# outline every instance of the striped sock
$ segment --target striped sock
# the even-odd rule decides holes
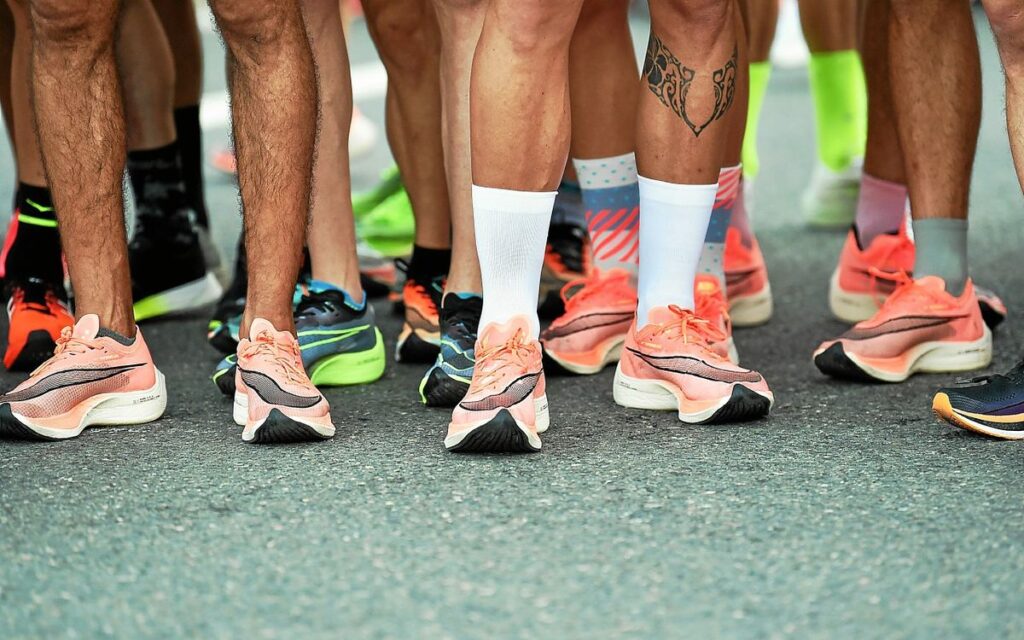
[[[733,212],[740,195],[742,170],[742,165],[721,169],[715,202],[699,263],[699,273],[712,275],[718,278],[721,284],[725,284],[724,257],[726,234],[733,216]]]
[[[592,244],[595,264],[598,270],[622,269],[628,272],[635,280],[638,268],[639,194],[637,171],[634,153],[619,156],[589,160],[573,159],[580,183],[590,239]]]

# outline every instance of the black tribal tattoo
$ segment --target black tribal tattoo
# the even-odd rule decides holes
[[[697,137],[713,122],[723,117],[731,106],[734,98],[737,69],[737,48],[723,67],[712,72],[712,80],[715,90],[715,107],[705,121],[696,123],[691,120],[688,114],[686,101],[688,92],[697,74],[695,70],[687,67],[671,52],[657,36],[652,33],[650,39],[643,70],[643,74],[651,91],[658,97],[660,101],[680,117]]]

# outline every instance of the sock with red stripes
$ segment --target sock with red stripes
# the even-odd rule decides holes
[[[721,284],[725,284],[724,257],[726,235],[732,219],[734,210],[739,198],[741,186],[742,164],[732,167],[722,168],[720,172],[718,188],[698,268],[700,273],[716,276]]]
[[[635,282],[638,268],[639,238],[639,190],[635,157],[633,152],[625,155],[596,159],[573,159],[579,181],[594,258],[595,266],[602,272],[614,269],[620,269],[628,272]]]

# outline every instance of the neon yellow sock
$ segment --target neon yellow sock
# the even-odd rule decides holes
[[[747,124],[742,149],[742,162],[744,169],[744,176],[748,178],[755,178],[759,170],[759,160],[757,144],[758,127],[763,104],[771,71],[770,61],[750,62],[749,69],[749,98]]]
[[[811,54],[809,66],[809,75],[815,110],[818,152],[821,163],[835,171],[841,171],[849,167],[853,159],[863,155],[866,142],[867,126],[867,94],[865,77],[859,54],[854,50]]]

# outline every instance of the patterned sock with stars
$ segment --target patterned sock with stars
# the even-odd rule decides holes
[[[635,157],[633,153],[619,156],[589,160],[573,159],[579,181],[595,265],[600,272],[616,269],[627,271],[635,283],[638,267],[639,239],[639,189]]]
[[[715,202],[698,267],[698,272],[715,276],[724,287],[725,282],[724,259],[725,239],[740,192],[741,185],[742,165],[721,169]]]

